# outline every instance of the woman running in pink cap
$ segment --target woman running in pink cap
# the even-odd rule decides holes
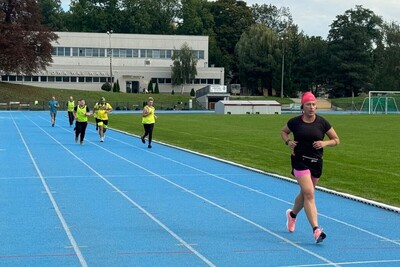
[[[326,236],[323,230],[318,223],[318,217],[314,194],[316,186],[322,173],[323,163],[323,147],[339,145],[340,141],[338,136],[333,128],[327,120],[316,114],[317,104],[315,96],[310,92],[306,92],[302,95],[301,106],[303,110],[302,115],[290,119],[281,131],[281,136],[287,146],[292,150],[291,157],[292,173],[295,177],[300,187],[300,191],[296,198],[292,209],[288,209],[286,212],[287,221],[286,225],[289,232],[294,232],[295,229],[296,217],[300,211],[304,208],[308,220],[313,230],[313,235],[317,244],[322,242]],[[293,134],[293,140],[289,138],[291,133]],[[326,134],[330,140],[324,140]]]

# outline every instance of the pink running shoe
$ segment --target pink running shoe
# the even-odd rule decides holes
[[[326,234],[324,233],[322,228],[317,228],[313,233],[314,238],[316,243],[320,243],[326,238]]]
[[[289,232],[294,232],[295,228],[296,219],[291,217],[290,212],[293,210],[289,209],[286,212],[287,220],[286,225]]]

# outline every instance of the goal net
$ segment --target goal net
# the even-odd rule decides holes
[[[400,99],[400,91],[369,91],[368,98],[367,96],[364,100],[360,111],[368,112],[368,114],[388,114],[399,113]]]

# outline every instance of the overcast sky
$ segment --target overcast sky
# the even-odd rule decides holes
[[[271,4],[277,7],[289,7],[291,13],[295,24],[299,25],[299,30],[303,30],[306,35],[313,36],[321,36],[326,39],[330,28],[330,24],[335,20],[337,15],[343,15],[347,9],[354,9],[356,5],[361,5],[365,8],[372,10],[377,15],[382,17],[386,22],[395,21],[400,24],[400,0],[320,0],[244,0],[250,6],[255,3],[260,4]],[[70,0],[61,0],[62,6],[65,10],[69,9]]]

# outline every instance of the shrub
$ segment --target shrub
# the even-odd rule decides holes
[[[101,88],[101,90],[105,91],[110,92],[112,88],[111,89],[111,84],[107,82],[108,83],[104,83]]]

